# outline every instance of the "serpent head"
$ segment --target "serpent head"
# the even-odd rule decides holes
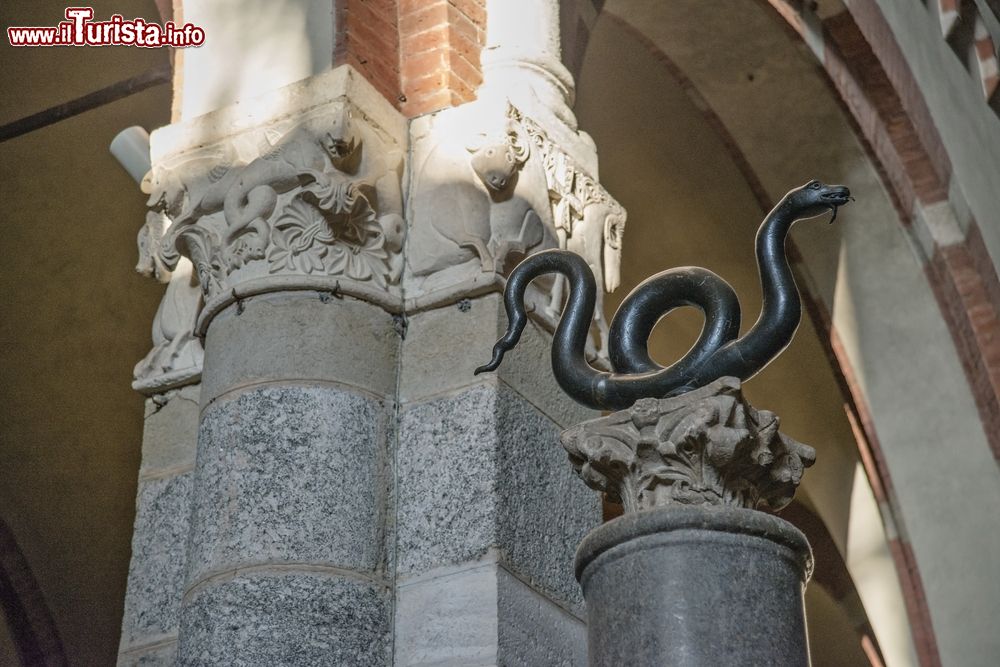
[[[793,190],[786,195],[785,202],[793,211],[796,219],[815,217],[829,211],[833,211],[832,223],[836,216],[838,207],[845,204],[852,199],[849,189],[845,186],[839,185],[827,185],[817,180],[813,180],[808,183]]]

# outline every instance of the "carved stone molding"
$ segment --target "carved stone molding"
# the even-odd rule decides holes
[[[739,380],[727,377],[694,391],[672,398],[639,400],[631,408],[583,423],[562,433],[561,440],[577,473],[590,487],[606,494],[609,500],[621,502],[626,513],[666,505],[727,506],[754,508],[763,503],[776,510],[790,502],[805,470],[815,462],[815,450],[779,432],[779,420],[771,411],[753,409],[743,397]]]
[[[508,102],[472,103],[408,122],[347,65],[266,95],[155,131],[151,138],[153,168],[143,183],[150,209],[164,227],[145,239],[164,271],[175,270],[189,259],[201,293],[193,336],[202,336],[216,312],[243,298],[271,291],[312,290],[359,297],[394,312],[423,310],[504,288],[505,274],[521,256],[547,248],[564,247],[585,256],[606,289],[617,287],[625,211],[596,180],[596,150],[590,137],[535,105],[531,116]],[[537,320],[551,329],[558,320],[563,287],[552,278],[538,280],[529,292]],[[608,324],[600,318],[591,350],[600,365]],[[146,358],[136,377],[160,373],[160,359]],[[403,157],[409,145],[406,211],[402,197]]]
[[[157,248],[158,259],[171,270],[185,257],[192,261],[204,303],[194,331],[201,336],[215,313],[238,299],[265,292],[301,289],[356,295],[398,311],[402,296],[400,283],[405,225],[402,215],[401,179],[403,165],[402,126],[394,109],[372,108],[389,106],[362,78],[346,66],[269,94],[266,98],[232,107],[153,133],[154,167],[144,183],[150,209],[171,221]]]

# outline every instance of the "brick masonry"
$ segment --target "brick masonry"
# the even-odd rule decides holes
[[[907,216],[912,216],[914,202],[931,203],[947,199],[946,184],[935,165],[890,78],[882,68],[879,60],[849,13],[845,11],[824,21],[826,42],[824,66],[835,88],[845,102],[872,148],[878,161],[882,164]]]
[[[334,56],[334,65],[349,64],[363,74],[376,89],[409,118],[474,100],[476,91],[482,80],[480,53],[485,43],[486,27],[485,0],[336,0],[336,42]]]
[[[349,64],[359,71],[388,100],[398,107],[401,99],[400,74],[400,57],[397,0],[336,0],[335,9],[336,32],[334,54],[334,65]]]
[[[406,116],[412,117],[450,106],[458,105],[475,99],[475,92],[482,80],[480,53],[485,43],[486,29],[485,0],[398,0],[400,58],[401,109]]]

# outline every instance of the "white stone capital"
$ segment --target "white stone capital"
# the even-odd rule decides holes
[[[407,310],[420,310],[503,287],[506,275],[523,256],[551,248],[569,249],[585,257],[602,287],[611,292],[619,284],[621,244],[627,213],[598,181],[596,148],[588,135],[572,128],[537,100],[527,110],[507,99],[487,98],[415,120],[411,126],[412,158],[407,213],[409,227],[404,275]],[[564,293],[562,279],[537,280],[527,295],[537,317],[553,327],[561,310]],[[608,332],[599,303],[595,355],[601,356]]]
[[[177,265],[183,255],[192,261],[205,300],[194,331],[201,336],[216,313],[239,299],[273,291],[314,290],[358,296],[395,310],[401,302],[402,243],[406,229],[402,217],[401,182],[406,127],[400,114],[348,65],[260,96],[156,131],[152,136],[153,168],[147,186],[150,210],[161,212],[171,221],[159,245],[159,257],[169,268]]]

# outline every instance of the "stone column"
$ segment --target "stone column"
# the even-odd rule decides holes
[[[479,99],[509,99],[515,104],[533,114],[543,111],[552,114],[575,130],[577,122],[571,110],[575,96],[575,86],[572,75],[562,62],[560,32],[560,0],[487,0],[487,24],[486,45],[482,52],[483,84],[477,92]]]
[[[766,665],[809,666],[803,594],[812,570],[812,552],[803,534],[783,519],[753,509],[761,502],[778,509],[790,501],[805,468],[815,460],[814,450],[779,433],[776,415],[747,405],[735,378],[723,378],[710,385],[675,398],[639,400],[632,408],[578,425],[561,436],[575,468],[587,484],[622,502],[626,513],[591,532],[582,542],[576,555],[576,573],[587,603],[589,664],[593,665]]]
[[[402,228],[400,182],[406,125],[396,111],[349,67],[343,67],[153,133],[150,205],[171,219],[160,245],[160,258],[168,265],[191,259],[204,301],[193,331],[205,341],[197,451],[192,483],[192,508],[179,625],[179,664],[388,664],[391,651],[391,423],[399,342],[400,281]]]
[[[394,452],[396,475],[396,552],[395,665],[581,665],[586,663],[582,597],[572,577],[572,553],[587,530],[601,522],[600,501],[575,481],[554,441],[561,428],[596,415],[565,398],[548,372],[552,331],[562,305],[557,283],[540,281],[529,293],[534,317],[518,349],[496,376],[475,376],[472,371],[486,361],[506,322],[500,295],[508,272],[524,254],[557,246],[583,253],[605,286],[616,287],[624,211],[596,180],[596,152],[591,142],[543,91],[548,78],[514,63],[509,86],[481,92],[476,102],[412,120],[408,209],[408,234],[404,272],[406,332],[400,355],[398,440]],[[597,322],[591,353],[600,364],[607,323]],[[490,26],[501,12],[510,19],[508,5],[497,3],[488,6]],[[546,3],[511,3],[531,12]]]
[[[153,349],[135,366],[133,388],[147,397],[130,567],[119,653],[119,665],[174,664],[176,657],[180,602],[183,594],[193,475],[199,414],[200,381],[203,358],[202,342],[192,335],[201,293],[193,279],[191,262],[182,258],[171,272],[159,259],[156,249],[169,221],[160,211],[150,211],[138,235],[139,261],[135,270],[168,285],[152,325]]]
[[[528,327],[521,347],[497,378],[472,375],[505,325],[500,296],[494,293],[410,315],[401,357],[399,434],[395,454],[397,480],[395,665],[585,665],[585,649],[582,599],[572,576],[573,549],[586,532],[600,522],[600,501],[575,480],[556,441],[560,428],[594,414],[568,402],[544,368],[549,357],[550,333],[537,324]]]
[[[176,659],[180,603],[183,594],[192,484],[198,422],[199,385],[195,383],[147,398],[132,547],[118,664],[122,666],[143,665],[173,665]]]
[[[159,260],[171,268],[189,259],[201,291],[193,337],[204,340],[197,455],[192,474],[190,527],[179,592],[178,660],[182,664],[381,664],[420,665],[584,664],[583,598],[572,577],[573,550],[586,531],[600,522],[600,500],[577,483],[554,442],[560,429],[594,416],[564,397],[546,371],[553,328],[561,305],[557,284],[541,282],[529,293],[536,312],[523,344],[499,375],[474,377],[506,323],[499,294],[517,257],[550,247],[568,247],[584,254],[606,287],[615,287],[625,211],[596,181],[597,156],[590,138],[577,130],[561,91],[552,100],[536,93],[552,82],[528,67],[508,97],[490,94],[477,102],[405,122],[353,69],[345,66],[153,133],[149,205],[164,225],[154,234]],[[600,365],[608,323],[600,320],[590,349]]]

